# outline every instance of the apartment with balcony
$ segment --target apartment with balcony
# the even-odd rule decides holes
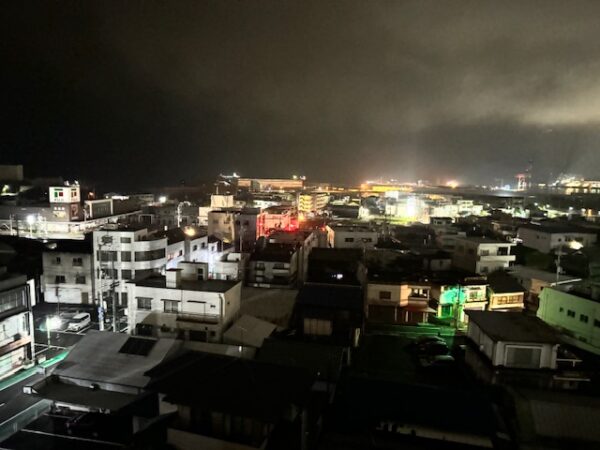
[[[142,336],[166,337],[205,342],[220,342],[224,331],[236,318],[240,309],[241,281],[209,280],[202,279],[198,272],[190,269],[193,264],[187,262],[185,269],[168,269],[165,276],[155,275],[142,280],[137,280],[127,283],[129,295],[128,316],[130,333]]]
[[[457,237],[455,241],[455,247],[452,260],[454,266],[459,269],[479,274],[487,274],[502,269],[507,269],[513,265],[516,257],[510,253],[514,244],[481,237]]]
[[[43,273],[41,280],[41,289],[46,303],[58,303],[87,305],[94,303],[94,271],[92,243],[91,239],[81,240],[62,240],[52,243],[42,255]]]
[[[418,276],[409,276],[404,273],[385,271],[369,272],[366,293],[367,317],[370,322],[407,324],[426,323],[429,315],[435,312],[429,305],[431,286],[429,282],[420,280]]]
[[[0,378],[5,376],[24,367],[32,361],[34,356],[34,326],[32,308],[36,302],[34,281],[23,275],[9,273],[6,268],[0,266]]]
[[[168,241],[167,237],[159,237],[150,233],[146,227],[120,227],[112,229],[106,228],[93,233],[95,299],[102,303],[104,310],[112,313],[113,301],[116,302],[118,316],[122,317],[128,305],[128,298],[127,281],[147,277],[164,271],[167,263],[167,255]]]

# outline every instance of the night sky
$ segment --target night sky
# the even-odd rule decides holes
[[[548,1],[539,2],[381,1],[221,1],[149,1],[5,2],[0,6],[1,104],[0,163],[23,163],[29,176],[56,175],[131,188],[161,186],[184,179],[189,183],[234,170],[248,176],[289,176],[303,173],[310,179],[359,183],[367,178],[386,177],[440,181],[455,178],[465,182],[489,182],[525,169],[530,158],[535,160],[534,175],[539,182],[561,172],[579,172],[589,176],[600,176],[600,2]]]

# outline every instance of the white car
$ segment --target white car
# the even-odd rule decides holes
[[[91,323],[91,317],[89,313],[78,313],[71,319],[68,325],[67,329],[70,331],[80,331],[88,327]]]

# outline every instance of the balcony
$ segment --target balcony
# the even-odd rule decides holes
[[[220,321],[220,316],[213,314],[206,314],[184,313],[178,313],[177,316],[176,321],[181,322],[199,323],[212,324],[218,324]]]

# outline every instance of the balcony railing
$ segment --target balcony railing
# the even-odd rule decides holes
[[[220,315],[208,314],[182,313],[179,313],[176,320],[182,322],[204,323],[213,324],[218,324],[220,321]]]

